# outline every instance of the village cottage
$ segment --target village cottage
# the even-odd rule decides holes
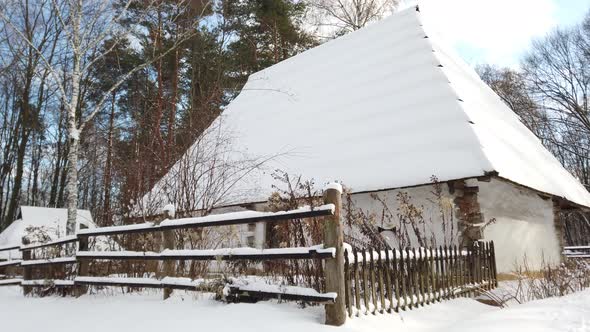
[[[21,206],[18,210],[17,215],[17,219],[8,226],[5,230],[0,233],[0,247],[4,247],[21,246],[23,237],[27,236],[31,242],[47,242],[55,240],[66,235],[67,209],[59,208],[51,208],[27,206]],[[76,229],[87,228],[96,228],[89,210],[78,210]],[[22,253],[17,249],[6,251],[0,251],[0,261],[14,259],[21,259]]]
[[[272,175],[275,169],[316,181],[319,185],[337,179],[350,189],[355,206],[378,217],[376,221],[386,237],[396,225],[401,205],[408,203],[420,208],[424,231],[440,242],[446,235],[442,226],[450,217],[454,229],[460,229],[459,242],[481,239],[494,240],[499,273],[510,271],[515,263],[526,257],[533,268],[539,267],[544,259],[549,262],[559,262],[562,249],[562,224],[558,217],[561,210],[590,208],[590,194],[558,161],[466,63],[449,48],[428,24],[428,17],[416,7],[399,12],[380,22],[326,43],[252,75],[241,93],[166,175],[138,205],[142,210],[172,202],[185,211],[227,206],[221,211],[257,208],[262,210],[276,182]],[[256,225],[242,230],[242,245],[264,246],[264,225]],[[383,219],[385,205],[389,208],[390,220]],[[387,239],[395,247],[396,238]]]

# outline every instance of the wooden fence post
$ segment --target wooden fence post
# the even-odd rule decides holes
[[[77,259],[77,276],[88,276],[89,268],[89,261],[82,259],[83,260]],[[78,251],[88,251],[89,248],[88,237],[80,237],[78,240]],[[83,285],[79,285],[75,287],[76,291],[76,296],[78,297],[86,293],[88,289],[88,286]],[[81,229],[83,225],[80,224]]]
[[[32,268],[29,266],[24,266],[22,267],[23,275],[23,279],[24,281],[33,279],[32,278]],[[30,260],[31,258],[31,250],[24,250],[26,251],[22,251],[22,261]],[[24,296],[29,295],[32,289],[30,286],[23,286],[23,292]],[[31,244],[30,243],[29,239],[25,236],[23,237],[22,238],[22,245],[25,246],[29,244]]]
[[[334,304],[326,304],[325,309],[326,319],[325,324],[330,325],[339,326],[344,324],[346,320],[345,293],[344,266],[343,233],[340,217],[342,202],[341,196],[342,190],[340,184],[330,184],[324,192],[324,204],[334,204],[335,208],[333,216],[327,216],[324,225],[324,246],[327,248],[334,247],[336,250],[335,258],[326,260],[325,265],[325,275],[326,291],[338,293]]]
[[[162,232],[162,250],[171,249],[175,249],[175,235],[173,230],[166,230]],[[171,260],[165,260],[162,265],[161,277],[170,277],[174,275],[175,269],[175,261]],[[175,210],[172,205],[168,205],[163,208],[164,219],[170,219],[174,218],[175,214]],[[168,299],[172,294],[172,288],[163,288],[163,300]]]

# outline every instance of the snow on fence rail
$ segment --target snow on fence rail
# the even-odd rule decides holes
[[[139,233],[180,229],[189,229],[218,226],[222,226],[268,222],[287,221],[295,219],[301,219],[333,215],[335,208],[333,204],[327,204],[315,208],[305,207],[289,211],[269,212],[245,211],[191,218],[185,218],[165,220],[158,224],[150,222],[146,223],[120,226],[114,226],[80,230],[78,233],[78,238],[92,236],[115,235]]]
[[[482,290],[488,290],[497,286],[497,275],[493,242],[479,242],[472,248],[460,250],[456,247],[425,248],[400,250],[369,250],[360,252],[347,248],[345,256],[345,294],[347,311],[349,316],[372,313],[397,312],[456,297],[473,295]]]
[[[248,297],[256,299],[267,299],[272,298],[282,300],[299,300],[320,303],[334,303],[337,298],[337,293],[333,292],[325,293],[320,293],[313,289],[295,286],[277,285],[272,285],[256,280],[250,280],[231,278],[231,284],[226,285],[224,292],[227,297],[238,299],[241,297]]]
[[[590,259],[590,246],[565,246],[564,249],[563,254],[568,258]]]
[[[168,249],[159,253],[153,252],[117,251],[105,251],[101,252],[87,251],[79,251],[76,255],[78,260],[84,259],[103,260],[261,260],[284,259],[323,259],[334,258],[335,252],[335,248],[323,248],[319,246],[311,247],[284,248],[266,249],[257,249],[248,247],[240,248],[207,249],[201,250],[174,250]]]

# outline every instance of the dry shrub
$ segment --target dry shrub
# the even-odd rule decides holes
[[[590,261],[581,259],[568,259],[564,262],[556,266],[548,263],[543,259],[541,269],[537,270],[532,269],[527,262],[527,258],[525,257],[522,264],[517,266],[512,274],[513,278],[511,281],[504,281],[502,287],[503,293],[497,292],[493,295],[496,299],[496,302],[503,306],[510,302],[524,303],[530,301],[565,295],[583,290],[590,287]]]
[[[321,218],[312,218],[303,220],[297,219],[286,222],[267,223],[266,231],[267,247],[272,248],[307,247],[323,243],[323,224]],[[269,199],[269,210],[274,211],[283,211],[295,209],[303,205],[314,207],[320,206],[322,202],[321,193],[314,188],[314,181],[303,181],[301,176],[293,177],[284,172],[276,171],[273,176],[279,185],[274,186],[275,191]],[[324,287],[323,269],[321,260],[278,260],[263,262],[263,268],[264,274],[274,280],[283,284],[291,284],[313,288],[322,291]]]

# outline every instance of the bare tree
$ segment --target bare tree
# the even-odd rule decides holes
[[[308,17],[319,33],[324,38],[326,33],[332,36],[337,36],[360,29],[373,21],[377,21],[390,14],[395,10],[400,1],[398,0],[308,0],[307,2],[309,9]]]
[[[544,109],[553,128],[545,138],[553,144],[553,151],[564,165],[586,185],[590,183],[590,69],[590,15],[582,25],[567,29],[557,29],[544,38],[535,41],[530,51],[524,60],[523,67],[524,76],[527,84],[537,102]]]
[[[68,63],[58,63],[51,60],[26,34],[15,22],[10,4],[15,1],[0,4],[0,19],[13,34],[19,37],[39,56],[41,64],[51,77],[51,83],[56,86],[66,115],[68,140],[67,201],[68,217],[66,234],[71,234],[75,232],[78,198],[78,159],[80,134],[103,108],[113,92],[135,73],[146,68],[175,49],[194,34],[201,18],[209,6],[209,1],[197,1],[181,0],[172,3],[158,0],[126,0],[121,2],[106,0],[94,1],[72,0],[52,0],[43,14],[56,16],[57,25],[62,33],[58,47]],[[134,19],[149,20],[155,16],[158,21],[178,22],[179,18],[176,13],[191,14],[190,26],[186,26],[182,35],[175,36],[174,43],[165,49],[161,49],[144,62],[130,70],[119,75],[108,89],[104,89],[97,101],[91,104],[85,104],[83,100],[85,89],[94,89],[89,78],[94,65],[113,50],[120,42],[124,40],[134,26],[127,26],[122,23],[130,16],[130,7],[141,8],[141,17]],[[169,10],[173,8],[187,8],[187,10]],[[110,47],[103,47],[108,40]],[[66,77],[67,81],[61,80],[62,76]],[[166,32],[158,31],[160,36]]]

